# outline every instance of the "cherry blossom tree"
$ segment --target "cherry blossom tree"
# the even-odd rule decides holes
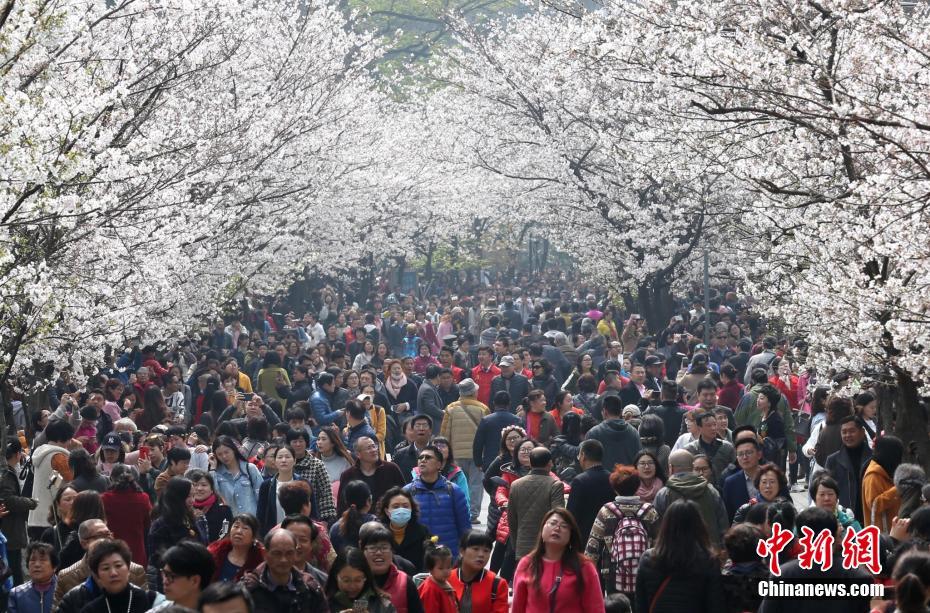
[[[37,367],[70,368],[80,375],[84,366],[99,364],[106,348],[121,347],[129,339],[162,340],[186,331],[248,285],[259,289],[278,288],[304,266],[320,265],[336,254],[313,239],[332,230],[337,216],[368,208],[362,197],[372,186],[366,175],[377,117],[390,106],[372,81],[367,66],[381,50],[371,37],[351,31],[338,7],[316,2],[303,16],[291,2],[270,2],[248,8],[232,0],[202,2],[127,0],[108,4],[93,0],[0,2],[0,174],[8,179],[0,185],[0,382]]]

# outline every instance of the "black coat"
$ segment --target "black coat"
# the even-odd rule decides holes
[[[644,413],[644,415],[653,414],[657,415],[663,420],[664,428],[664,443],[670,447],[673,447],[680,433],[682,426],[683,417],[687,411],[675,401],[663,401],[659,406],[650,406]]]
[[[582,542],[586,543],[596,517],[603,505],[614,500],[615,493],[609,481],[610,474],[601,464],[591,467],[575,477],[571,484],[572,488],[567,503],[567,508],[574,516],[578,524]]]
[[[514,414],[501,409],[483,417],[479,423],[475,434],[472,451],[474,460],[483,468],[487,468],[497,456],[500,450],[502,429],[507,426],[520,424],[522,420]]]
[[[708,559],[708,563],[699,565],[690,572],[672,575],[659,596],[655,598],[663,582],[669,575],[658,568],[653,561],[654,550],[650,549],[643,554],[637,571],[635,596],[636,602],[635,610],[653,613],[677,613],[681,611],[692,613],[717,613],[724,610],[725,604],[721,576],[718,563],[712,559]]]
[[[828,456],[824,467],[833,475],[840,489],[838,499],[839,504],[853,511],[858,522],[863,523],[863,513],[861,501],[861,492],[862,476],[866,467],[872,458],[872,451],[865,442],[863,442],[859,465],[855,466],[846,446]]]
[[[391,543],[394,553],[411,562],[417,573],[424,572],[425,568],[424,562],[425,550],[425,544],[431,537],[430,531],[423,525],[418,522],[411,520],[406,527],[403,541],[398,545],[392,538]],[[387,526],[390,530],[390,525],[388,521],[381,521]]]
[[[530,388],[529,380],[523,375],[515,372],[508,380],[501,375],[494,378],[491,383],[490,397],[492,401],[498,391],[507,391],[510,395],[510,413],[516,413],[518,407],[529,392]]]

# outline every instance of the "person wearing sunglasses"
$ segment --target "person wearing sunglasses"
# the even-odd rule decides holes
[[[404,491],[411,493],[420,509],[420,522],[439,538],[439,542],[449,547],[454,555],[458,555],[458,545],[460,537],[471,528],[468,506],[464,492],[456,485],[448,481],[441,473],[443,465],[443,453],[434,445],[430,444],[420,451],[417,460],[419,472],[412,482],[404,487]]]

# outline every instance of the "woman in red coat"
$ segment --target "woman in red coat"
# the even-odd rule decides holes
[[[801,399],[799,393],[799,379],[797,375],[792,374],[791,365],[787,357],[774,360],[773,369],[776,374],[769,379],[769,383],[777,389],[786,397],[790,410],[798,410]]]
[[[111,485],[101,498],[106,514],[108,525],[115,539],[121,539],[126,542],[132,553],[132,561],[145,567],[148,562],[145,544],[150,525],[151,503],[147,494],[143,492],[139,484],[139,476],[136,468],[122,464],[115,464],[110,475]]]

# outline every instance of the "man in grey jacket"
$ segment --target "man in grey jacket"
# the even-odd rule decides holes
[[[439,365],[431,364],[426,368],[425,375],[425,380],[418,390],[417,399],[417,414],[424,415],[428,415],[432,421],[433,427],[433,435],[438,435],[444,414],[445,405],[444,407],[438,388],[439,382],[439,377],[442,369]]]

